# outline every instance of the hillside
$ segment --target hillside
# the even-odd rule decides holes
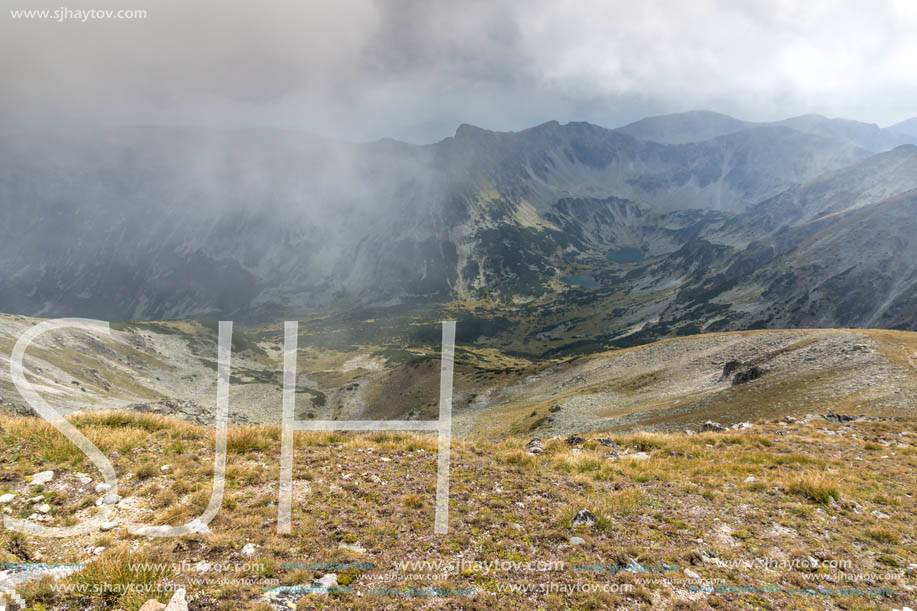
[[[456,436],[499,438],[512,434],[564,435],[595,430],[695,430],[709,418],[729,425],[743,421],[802,415],[830,408],[874,416],[897,417],[917,412],[917,332],[831,329],[734,332],[672,338],[650,344],[580,356],[527,359],[474,340],[481,331],[472,322],[458,337],[453,394],[453,426]],[[55,331],[40,337],[25,355],[26,377],[53,406],[65,414],[83,410],[128,408],[175,416],[209,427],[214,421],[216,337],[213,326],[189,322],[115,323],[110,338],[77,331]],[[437,417],[439,392],[439,346],[432,342],[405,349],[402,338],[378,336],[379,345],[336,345],[302,325],[296,402],[298,419],[420,419]],[[231,372],[230,419],[238,423],[279,424],[282,387],[281,330],[271,326],[235,330]],[[15,338],[38,320],[6,315],[0,318],[0,410],[21,415],[33,414],[12,385],[7,363]],[[735,373],[757,367],[759,377],[735,385]],[[511,327],[496,337],[520,336],[525,327]],[[435,338],[437,325],[427,327]]]
[[[436,439],[408,434],[296,434],[292,535],[276,535],[279,434],[277,427],[233,428],[229,434],[228,483],[221,511],[204,532],[179,539],[135,538],[113,523],[102,532],[58,540],[0,532],[0,564],[0,585],[18,584],[17,591],[33,609],[137,609],[150,597],[166,601],[177,587],[185,587],[190,610],[371,609],[520,609],[898,609],[914,600],[917,538],[913,491],[917,488],[913,417],[840,423],[816,417],[761,422],[743,430],[695,434],[610,434],[611,440],[546,440],[543,453],[527,453],[523,436],[496,443],[480,441],[453,443],[449,533],[432,535]],[[114,509],[117,520],[180,524],[198,515],[211,495],[213,431],[157,416],[110,413],[76,415],[70,420],[108,455],[121,479]],[[37,516],[44,525],[72,524],[93,513],[99,477],[83,454],[41,420],[0,416],[1,511],[17,517]],[[56,581],[23,563],[83,565]],[[55,471],[41,486],[28,480],[46,469]],[[579,511],[587,510],[581,526],[572,524]],[[134,583],[132,593],[116,590]]]

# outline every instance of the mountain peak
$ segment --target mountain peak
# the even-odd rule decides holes
[[[914,117],[891,126],[887,129],[894,132],[910,136],[917,137],[917,117]]]
[[[646,140],[669,144],[681,144],[708,140],[740,131],[754,125],[724,114],[706,110],[693,110],[680,113],[648,117],[617,129],[617,132],[626,134],[641,140]]]
[[[467,123],[463,123],[458,126],[455,135],[456,139],[480,137],[481,135],[492,134],[493,132]]]

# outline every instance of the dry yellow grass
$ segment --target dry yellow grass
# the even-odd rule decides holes
[[[531,456],[522,449],[527,438],[453,443],[449,535],[432,535],[437,437],[407,433],[296,433],[293,535],[276,534],[279,432],[276,427],[231,428],[225,499],[210,534],[174,539],[150,539],[128,536],[122,529],[75,539],[51,540],[0,532],[0,562],[85,562],[88,544],[108,548],[74,579],[83,583],[173,581],[187,586],[197,609],[265,609],[261,589],[268,579],[282,585],[308,584],[323,571],[283,566],[313,562],[370,561],[374,568],[338,570],[339,580],[355,591],[302,598],[299,608],[401,609],[418,602],[372,594],[372,589],[430,586],[476,589],[477,595],[441,600],[444,608],[495,609],[683,608],[866,609],[907,604],[905,567],[915,561],[917,512],[912,495],[917,485],[917,453],[912,445],[915,420],[857,422],[847,427],[832,423],[759,424],[748,430],[693,435],[650,433],[612,436],[625,454],[615,461],[604,458],[609,449],[591,440],[575,451],[561,440],[546,440],[544,454]],[[124,479],[118,492],[149,512],[145,521],[179,524],[198,515],[209,499],[213,464],[213,431],[156,416],[116,413],[75,415],[73,421],[101,446]],[[81,519],[93,511],[96,494],[82,495],[69,473],[79,469],[97,478],[89,463],[43,420],[0,417],[0,493],[11,489],[21,497],[8,506],[16,517],[29,517],[23,494],[41,494],[52,507],[50,526]],[[812,586],[805,573],[795,570],[753,572],[703,561],[700,548],[727,562],[751,561],[760,557],[804,558],[810,555],[853,562],[849,572],[890,574],[891,597],[805,597],[776,593],[708,593],[693,599],[683,587],[641,582],[639,573],[582,573],[574,565],[629,563],[678,565],[681,569],[654,576],[682,580],[684,567],[731,585]],[[400,560],[452,560],[459,557],[484,561],[564,561],[561,571],[468,571],[420,584],[395,566]],[[168,563],[233,562],[246,543],[256,544],[258,569],[231,575],[237,583],[219,583],[220,573],[179,571],[165,575],[129,568],[136,558]],[[139,597],[90,598],[54,592],[47,582],[23,586],[22,593],[45,608],[137,609]],[[595,592],[514,594],[499,591],[506,584],[588,583],[634,585],[630,593]],[[44,468],[57,470],[56,480],[42,488],[28,487],[25,478]],[[572,515],[587,508],[598,518],[595,527],[571,528]],[[367,553],[358,554],[339,547],[358,543]],[[582,536],[584,545],[569,545],[570,536]],[[173,467],[165,474],[157,469],[165,462]],[[190,581],[209,577],[209,586]],[[649,458],[627,458],[640,451]]]

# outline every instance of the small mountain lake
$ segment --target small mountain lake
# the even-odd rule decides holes
[[[562,280],[567,283],[576,286],[587,289],[593,289],[601,287],[591,275],[572,275],[563,277]]]
[[[645,258],[641,250],[636,248],[626,247],[617,250],[609,251],[606,256],[612,262],[620,264],[642,262]]]

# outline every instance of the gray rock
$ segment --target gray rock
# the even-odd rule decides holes
[[[871,512],[872,516],[878,519],[889,519],[890,516],[886,514],[879,510],[875,510]]]
[[[525,447],[529,454],[539,454],[544,452],[544,446],[540,438],[534,438],[528,442]]]
[[[44,471],[37,473],[32,476],[31,485],[43,485],[48,483],[53,480],[55,474],[54,471],[48,470],[50,471]]]
[[[100,494],[105,493],[112,489],[112,486],[106,483],[100,483],[95,486],[95,491]]]
[[[111,521],[107,522],[103,522],[100,526],[100,532],[106,532],[111,531],[118,527],[118,522]]]
[[[605,447],[609,447],[613,449],[618,449],[618,446],[612,439],[605,437],[595,439],[596,442]]]
[[[572,521],[572,526],[585,526],[590,527],[595,525],[597,520],[594,514],[590,511],[586,509],[582,509],[577,512]]]
[[[16,495],[12,493],[8,493],[1,496],[0,497],[0,504],[6,504],[12,501],[16,496]]]
[[[573,447],[581,445],[586,441],[585,439],[576,435],[570,435],[565,441],[569,446]]]
[[[722,432],[728,430],[718,423],[708,420],[703,424],[701,428],[701,432]]]
[[[763,376],[766,370],[757,366],[753,366],[738,372],[734,376],[731,382],[732,386],[738,386],[755,380]]]
[[[584,545],[586,542],[583,538],[574,536],[569,539],[568,542],[571,545]]]
[[[847,415],[837,414],[832,411],[833,410],[828,409],[826,414],[822,416],[824,419],[835,422],[841,423],[850,422],[856,420],[856,417]]]
[[[50,512],[51,511],[51,507],[49,504],[45,503],[46,504],[39,505],[36,509],[39,513],[46,514]]]

